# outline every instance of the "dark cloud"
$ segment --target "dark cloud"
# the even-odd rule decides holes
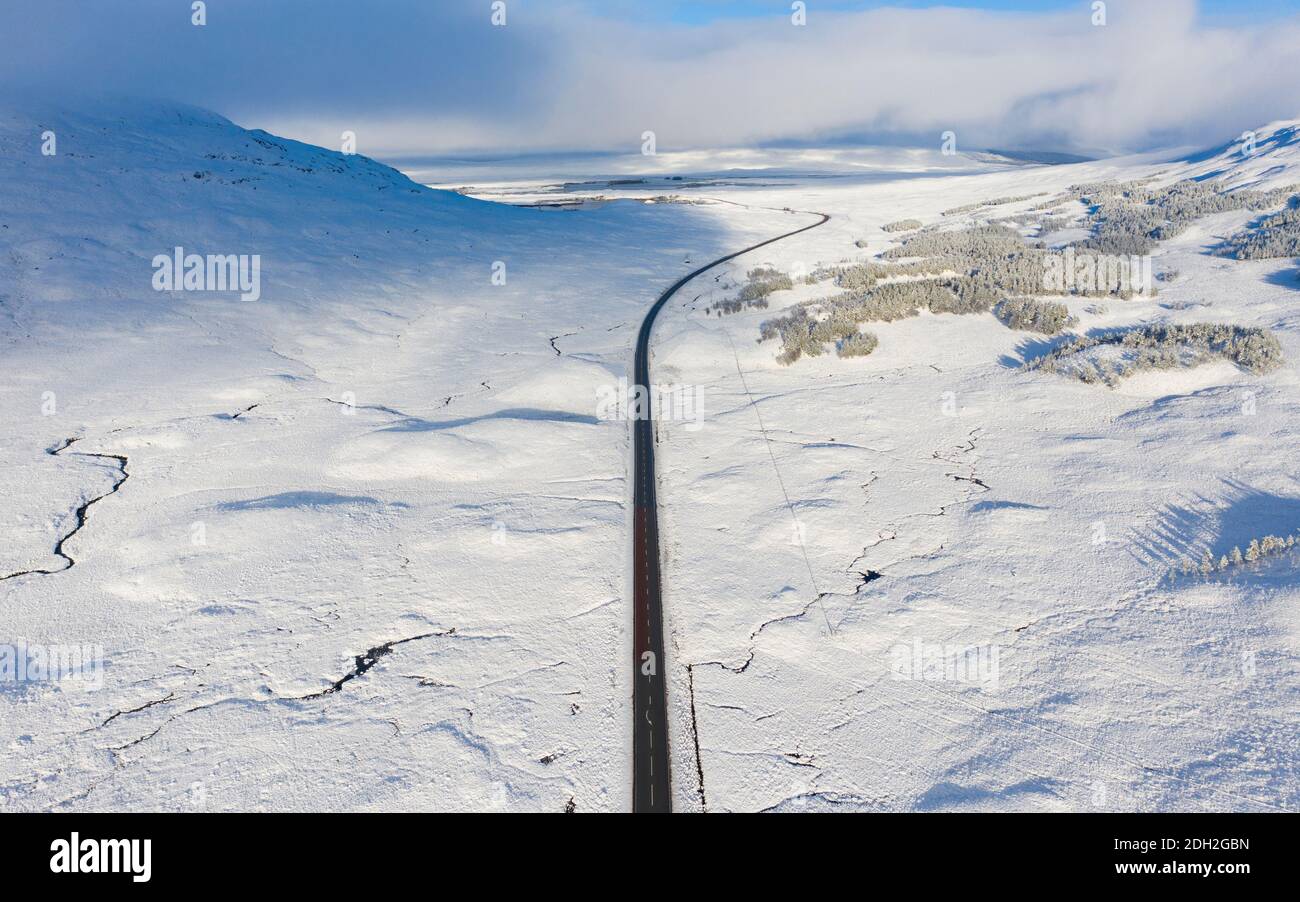
[[[43,0],[0,5],[0,33],[10,36],[0,66],[6,85],[60,91],[90,88],[124,94],[148,92],[252,115],[329,112],[387,114],[420,112],[509,116],[534,108],[546,86],[521,75],[548,70],[556,41],[538,38],[538,22],[526,27],[522,9],[518,10],[519,27],[492,28],[488,4],[434,0],[207,0],[207,26],[192,26],[190,0]]]

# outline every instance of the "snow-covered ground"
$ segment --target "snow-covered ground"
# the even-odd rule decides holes
[[[1207,255],[1206,250],[1256,217],[1242,212],[1212,217],[1155,251],[1155,270],[1180,272],[1155,298],[1070,301],[1081,331],[1148,321],[1235,323],[1272,329],[1288,358],[1281,371],[1257,377],[1226,364],[1139,375],[1114,390],[1017,368],[1047,340],[1003,328],[992,316],[929,315],[871,326],[881,345],[871,357],[775,363],[776,342],[757,344],[758,324],[786,303],[835,291],[825,284],[772,295],[773,309],[712,318],[700,309],[722,291],[660,317],[657,378],[703,386],[704,428],[667,423],[659,453],[673,682],[675,792],[679,806],[712,810],[1294,810],[1300,803],[1297,557],[1231,576],[1161,582],[1178,559],[1300,529],[1300,488],[1292,465],[1299,431],[1300,291],[1295,260],[1240,262]],[[930,225],[953,207],[1000,197],[1059,193],[1072,183],[1159,175],[1160,183],[1221,173],[1224,184],[1274,188],[1300,183],[1300,148],[1261,136],[1261,153],[1245,161],[1233,148],[1189,164],[1142,158],[967,177],[722,195],[751,204],[831,212],[832,223],[734,264],[731,282],[760,262],[795,271],[878,252],[896,242],[878,226],[910,216]],[[1043,203],[1041,198],[982,211],[994,219]]]
[[[724,188],[752,189],[758,187],[800,189],[811,181],[829,180],[850,183],[1000,171],[1025,165],[1007,157],[988,153],[946,155],[936,148],[847,148],[768,149],[572,155],[554,154],[472,160],[440,158],[400,158],[393,162],[416,180],[433,187],[515,204],[565,204],[580,198],[624,198],[647,199],[670,196],[688,200]]]
[[[1256,187],[1300,183],[1300,151],[1274,142],[1244,161],[1228,150],[1179,164],[1167,156],[961,174],[867,175],[705,185],[684,205],[621,200],[567,211],[522,209],[428,189],[377,163],[242,129],[200,110],[125,104],[109,115],[5,108],[0,116],[0,416],[4,416],[0,645],[103,647],[102,688],[74,679],[0,683],[0,807],[7,809],[626,809],[630,801],[628,424],[599,418],[598,397],[626,375],[638,321],[663,286],[703,262],[812,220],[782,208],[832,213],[831,222],[703,277],[659,317],[652,378],[697,390],[703,418],[661,423],[659,459],[676,806],[715,809],[1293,809],[1300,803],[1295,560],[1209,580],[1161,581],[1179,556],[1300,528],[1300,492],[1291,465],[1299,422],[1296,261],[1237,262],[1204,251],[1254,218],[1248,213],[1213,216],[1157,250],[1157,269],[1181,273],[1153,299],[1070,303],[1082,330],[1151,321],[1233,323],[1271,328],[1288,356],[1281,371],[1255,377],[1227,364],[1138,376],[1114,390],[1016,367],[1044,343],[983,316],[928,315],[872,327],[882,341],[871,357],[776,363],[774,343],[756,343],[759,322],[828,285],[774,294],[773,309],[718,318],[704,311],[761,261],[794,270],[871,255],[896,241],[879,226],[993,198],[1058,192],[1079,181],[1212,175]],[[260,254],[261,295],[153,290],[153,258],[179,246],[194,254]],[[980,653],[970,680],[900,679],[900,653],[943,649]],[[591,194],[642,196],[666,191],[604,185]],[[964,217],[1027,210],[1043,197]],[[57,136],[57,155],[41,155],[44,132]]]
[[[88,680],[0,682],[0,803],[4,808],[413,809],[623,809],[630,804],[629,626],[625,606],[627,423],[595,419],[596,394],[626,374],[638,320],[657,290],[704,256],[725,254],[739,235],[758,241],[790,218],[775,214],[725,228],[692,207],[615,204],[584,214],[519,209],[428,190],[375,163],[247,131],[199,110],[127,105],[110,115],[6,110],[0,121],[0,415],[6,423],[0,453],[6,473],[0,574],[53,570],[0,580],[1,645],[103,647],[102,689],[78,692]],[[155,292],[151,260],[179,246],[192,253],[261,255],[261,300],[243,302],[236,293]],[[76,526],[76,509],[120,480],[119,462],[87,454],[122,455],[129,479],[89,509],[86,526],[65,543],[71,566],[51,549]],[[356,655],[397,642],[374,668],[331,694],[309,700],[357,668]],[[55,132],[57,155],[41,155],[43,132]]]

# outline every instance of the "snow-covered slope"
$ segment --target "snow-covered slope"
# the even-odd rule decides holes
[[[715,810],[796,809],[1294,810],[1300,802],[1298,555],[1210,579],[1165,579],[1182,557],[1218,556],[1259,536],[1300,531],[1300,489],[1291,460],[1300,444],[1300,287],[1295,259],[1236,261],[1208,253],[1257,216],[1245,211],[1210,216],[1154,250],[1155,271],[1179,273],[1153,298],[1067,300],[1081,333],[1145,322],[1232,323],[1269,329],[1282,343],[1287,363],[1272,374],[1254,375],[1228,363],[1142,374],[1112,390],[1018,367],[1051,341],[1005,328],[991,316],[931,315],[870,324],[881,345],[866,359],[826,356],[781,367],[772,341],[757,345],[758,325],[791,303],[836,291],[825,284],[772,294],[771,309],[718,318],[703,307],[734,294],[746,270],[762,261],[787,271],[876,255],[900,240],[879,226],[905,218],[951,227],[1023,213],[1079,182],[1208,179],[1224,187],[1275,188],[1300,183],[1296,123],[1278,123],[1258,131],[1256,153],[1243,157],[1239,141],[1203,155],[1167,154],[981,176],[726,194],[745,203],[830,211],[832,223],[734,265],[728,290],[711,286],[694,310],[665,311],[658,343],[660,378],[706,386],[709,417],[700,431],[669,424],[662,445],[666,605],[676,654],[675,737],[678,805]],[[992,198],[1038,196],[957,216],[942,213]]]
[[[505,207],[429,190],[377,163],[242,129],[209,112],[127,102],[96,112],[4,107],[0,112],[0,462],[7,473],[0,554],[0,645],[61,648],[86,643],[103,647],[103,689],[81,693],[78,681],[0,683],[0,805],[7,808],[462,808],[488,805],[553,810],[627,807],[629,769],[624,571],[626,423],[595,421],[597,390],[623,375],[641,312],[660,287],[687,269],[688,255],[715,253],[765,229],[762,221],[726,230],[691,207],[616,204],[580,217]],[[241,301],[238,292],[154,291],[152,259],[179,246],[190,254],[260,255],[261,300]],[[313,699],[358,669],[373,648],[374,668]],[[52,131],[56,154],[40,153]]]
[[[681,808],[1293,809],[1297,803],[1297,586],[1292,559],[1211,580],[1164,580],[1178,557],[1300,527],[1300,492],[1289,464],[1300,429],[1296,261],[1234,261],[1206,253],[1254,218],[1244,211],[1205,218],[1155,251],[1157,272],[1180,271],[1155,299],[1069,303],[1082,331],[1156,321],[1234,323],[1271,330],[1287,355],[1284,368],[1260,377],[1226,364],[1137,376],[1113,390],[1017,367],[1048,344],[983,316],[926,315],[873,326],[881,345],[870,357],[777,364],[772,343],[757,344],[758,322],[826,285],[773,294],[773,309],[719,317],[705,311],[762,261],[790,270],[872,255],[899,240],[879,227],[904,218],[956,224],[1019,213],[1078,182],[1195,178],[1260,189],[1300,183],[1295,123],[1260,129],[1251,157],[1231,143],[1217,150],[933,178],[812,179],[769,187],[716,187],[716,205],[613,203],[567,212],[511,208],[424,188],[379,163],[245,130],[200,109],[122,102],[93,112],[0,104],[0,461],[9,475],[0,508],[0,650],[102,646],[103,679],[0,681],[0,806],[9,809],[624,809],[630,804],[627,423],[598,419],[598,398],[625,375],[636,327],[653,297],[693,265],[791,228],[784,207],[831,212],[832,222],[699,280],[658,321],[653,378],[697,391],[704,417],[659,426],[675,803]],[[259,255],[260,300],[234,292],[154,291],[154,258],[180,247],[193,254]],[[899,648],[931,657],[973,647],[985,655],[971,680],[900,679]],[[995,198],[1040,196],[946,218],[943,212]]]

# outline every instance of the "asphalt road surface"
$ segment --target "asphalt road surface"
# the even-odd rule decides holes
[[[649,374],[649,343],[656,316],[669,300],[692,279],[736,257],[824,224],[831,216],[818,213],[819,221],[717,259],[686,275],[661,294],[644,319],[637,339],[634,370],[636,390],[644,400],[638,415],[633,419],[634,495],[633,559],[634,563],[634,656],[633,665],[634,755],[633,812],[671,812],[670,760],[667,719],[659,540],[654,459],[654,427]]]

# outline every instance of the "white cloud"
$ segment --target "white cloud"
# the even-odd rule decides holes
[[[36,32],[18,40],[19,54],[0,70],[7,80],[57,65],[44,82],[94,83],[126,91],[170,84],[179,99],[212,106],[244,123],[331,145],[345,127],[362,135],[363,151],[373,154],[635,148],[644,130],[655,130],[661,150],[795,140],[815,143],[846,136],[938,143],[940,131],[956,130],[962,146],[1120,151],[1171,143],[1210,143],[1271,119],[1300,116],[1300,81],[1294,77],[1300,17],[1268,24],[1212,28],[1198,23],[1195,0],[1110,0],[1107,26],[1094,27],[1088,3],[1069,13],[1000,13],[950,9],[819,12],[814,3],[805,27],[794,27],[785,14],[691,26],[616,21],[581,3],[513,2],[507,28],[491,29],[482,4],[445,5],[403,0],[368,5],[338,0],[284,0],[275,4],[227,0],[204,34],[177,31],[169,4],[143,0],[101,22],[81,8],[71,28],[56,16],[0,24]],[[89,43],[105,48],[111,40],[121,50],[89,54]],[[149,42],[144,54],[131,41]]]

